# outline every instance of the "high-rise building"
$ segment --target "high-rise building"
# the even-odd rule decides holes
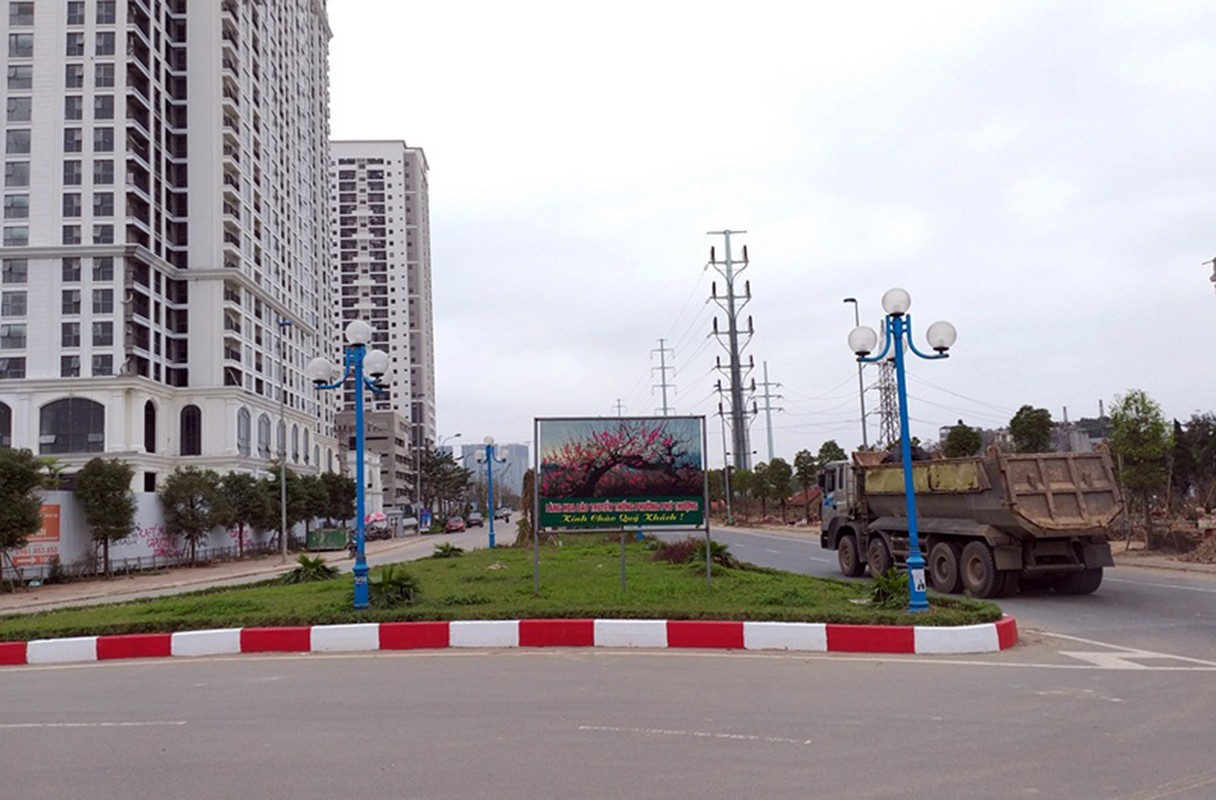
[[[412,504],[417,495],[417,466],[421,449],[435,446],[435,392],[427,161],[422,149],[391,141],[332,141],[330,148],[330,206],[335,225],[331,246],[335,267],[332,286],[337,300],[332,322],[340,329],[353,319],[367,320],[374,332],[370,347],[383,350],[389,355],[391,372],[386,381],[388,392],[365,398],[369,428],[384,432],[378,440],[369,433],[368,446],[381,452],[386,509],[391,513]],[[338,419],[341,430],[353,430],[353,394],[348,390]]]
[[[328,207],[328,23],[324,3],[313,0],[213,0],[40,0],[4,3],[0,13],[6,73],[4,212],[0,296],[0,437],[4,444],[59,458],[70,471],[95,455],[120,456],[137,467],[137,488],[151,491],[162,474],[182,465],[256,471],[268,466],[282,447],[290,467],[303,471],[338,468],[332,403],[303,377],[304,364],[338,347],[331,301]]]

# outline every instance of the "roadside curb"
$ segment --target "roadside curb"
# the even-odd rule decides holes
[[[364,652],[419,649],[557,647],[633,648],[701,648],[705,649],[941,655],[997,652],[1018,643],[1016,619],[1006,616],[996,623],[951,627],[842,625],[838,624],[726,621],[596,619],[550,619],[374,623],[274,628],[247,628],[34,640],[27,642],[0,642],[0,664],[9,666],[77,663],[122,659],[206,656],[277,652]]]

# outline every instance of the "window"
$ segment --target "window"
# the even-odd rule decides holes
[[[94,216],[109,217],[114,215],[114,194],[111,192],[98,192],[93,194],[93,212]]]
[[[9,90],[28,90],[32,88],[32,66],[28,65],[15,65],[7,67],[7,86]]]
[[[114,309],[114,289],[104,288],[106,289],[93,289],[92,309],[94,314],[102,314],[113,313]]]
[[[67,24],[72,25],[81,25],[85,24],[85,5],[84,0],[70,0],[67,4]]]
[[[30,151],[31,139],[31,132],[28,130],[6,130],[6,154],[28,154]]]
[[[84,87],[84,68],[83,64],[67,64],[65,68],[65,88],[70,89],[79,89]]]
[[[40,411],[40,454],[46,454],[104,451],[105,409],[100,403],[82,398],[67,398],[47,404]]]
[[[114,241],[114,226],[109,224],[95,224],[93,227],[92,244],[112,244]]]
[[[98,0],[96,11],[96,22],[98,25],[115,24],[116,20],[116,5],[115,0]]]
[[[34,2],[9,2],[9,26],[32,26],[34,21]]]
[[[7,101],[7,120],[11,122],[16,121],[30,121],[32,108],[32,98],[28,97],[9,97]]]
[[[81,128],[65,128],[64,133],[64,151],[69,153],[74,152],[81,152],[83,145],[83,136]]]
[[[62,258],[62,281],[66,283],[81,281],[81,258],[73,257]]]
[[[80,225],[64,225],[62,229],[62,243],[66,245],[78,245],[82,243],[82,229]]]
[[[29,186],[29,162],[6,162],[5,167],[5,187],[19,186],[20,187]]]
[[[84,32],[69,32],[66,37],[66,45],[65,52],[68,57],[79,57],[84,55]]]
[[[81,309],[81,294],[80,290],[71,289],[73,290],[63,290],[61,310],[63,314],[79,314]]]
[[[24,349],[26,345],[26,334],[27,326],[24,324],[0,324],[0,349]]]
[[[156,408],[154,403],[150,400],[145,402],[144,411],[144,448],[147,453],[156,453]]]
[[[0,317],[22,317],[26,315],[27,309],[27,296],[25,291],[5,291],[0,294]]]
[[[83,176],[82,162],[73,158],[72,160],[65,160],[63,166],[63,183],[66,185],[81,185]],[[27,182],[20,185],[28,185],[28,164],[26,164],[26,176]]]
[[[251,415],[247,408],[242,408],[238,410],[237,419],[237,442],[238,452],[243,456],[249,456],[251,451],[251,444],[250,440],[251,432]]]
[[[92,323],[92,343],[94,347],[105,346],[111,346],[114,342],[114,323],[111,321],[100,321]]]
[[[33,55],[33,33],[20,33],[14,34],[10,33],[8,39],[8,53],[10,58],[31,58]]]
[[[110,31],[96,33],[95,50],[95,56],[101,56],[114,55],[115,51],[115,33]]]
[[[113,161],[109,159],[93,160],[93,180],[95,185],[113,185],[114,171]]]
[[[6,404],[0,401],[0,448],[4,448],[11,447],[12,442],[11,438],[12,418],[11,408]]]
[[[258,419],[257,441],[258,443],[258,455],[263,458],[270,458],[271,423],[269,416],[265,414],[261,414]]]
[[[94,129],[94,144],[93,148],[95,152],[112,152],[114,148],[114,129],[111,127],[98,127]]]
[[[99,95],[94,98],[94,118],[98,120],[114,119],[114,97],[111,95]]]
[[[300,442],[299,435],[299,430],[298,426],[293,424],[292,429],[292,462],[299,463],[299,446]]]
[[[29,216],[29,196],[24,194],[18,195],[6,195],[4,199],[4,219],[27,219]]]
[[[96,257],[93,262],[93,269],[92,276],[94,281],[111,281],[114,277],[114,261],[112,257]]]
[[[28,277],[28,261],[25,259],[4,259],[0,271],[0,275],[4,284],[26,284]]]
[[[65,355],[61,357],[61,377],[76,377],[80,376],[80,355]]]
[[[7,358],[0,358],[0,379],[25,379],[25,357],[9,357]]]
[[[29,240],[29,231],[28,226],[5,226],[3,233],[3,246],[17,247],[28,246]]]
[[[78,192],[68,192],[63,195],[62,211],[64,218],[77,218],[82,216],[82,195]]]
[[[113,87],[115,84],[115,65],[110,63],[100,63],[95,65],[95,71],[94,84],[95,88],[102,88]]]
[[[92,356],[92,367],[91,372],[93,376],[109,376],[113,375],[113,354],[96,354]]]
[[[81,328],[79,322],[63,322],[61,326],[62,347],[79,347],[81,343]]]
[[[66,120],[81,120],[83,117],[83,98],[80,96],[66,96],[64,102],[64,112]]]
[[[200,455],[202,438],[201,423],[201,412],[198,406],[188,405],[182,409],[180,416],[180,425],[181,455]]]

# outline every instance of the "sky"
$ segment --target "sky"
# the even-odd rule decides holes
[[[742,352],[758,385],[769,375],[773,455],[787,459],[832,439],[848,450],[862,442],[857,365],[847,345],[856,297],[863,325],[881,326],[881,295],[894,286],[910,292],[913,333],[922,351],[928,324],[943,318],[958,328],[958,341],[945,361],[908,360],[911,434],[932,442],[943,425],[1002,428],[1024,403],[1048,409],[1055,420],[1095,417],[1130,389],[1144,390],[1170,419],[1216,410],[1211,351],[1216,329],[1213,265],[1216,242],[1216,2],[1200,2],[765,2],[398,2],[330,1],[331,135],[337,139],[400,139],[425,151],[429,167],[438,435],[468,441],[532,442],[534,418],[661,414],[663,374],[671,413],[707,415],[709,465],[723,462],[715,361],[727,353],[710,335],[725,281],[708,263],[712,245],[721,259],[724,239],[707,232],[731,229],[734,254],[746,243],[750,262],[735,282],[752,293],[739,318],[755,330]],[[758,386],[759,415],[749,426],[753,461],[769,460],[764,386]],[[879,408],[878,392],[866,389],[867,412]],[[878,415],[869,414],[868,439],[878,437]]]

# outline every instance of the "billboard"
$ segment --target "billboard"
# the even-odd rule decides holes
[[[706,488],[703,417],[623,417],[617,418],[536,419],[538,528],[704,528]]]
[[[41,528],[35,533],[30,535],[25,546],[12,551],[11,558],[14,567],[43,566],[49,565],[60,557],[60,506],[56,504],[42,504],[41,509]]]

